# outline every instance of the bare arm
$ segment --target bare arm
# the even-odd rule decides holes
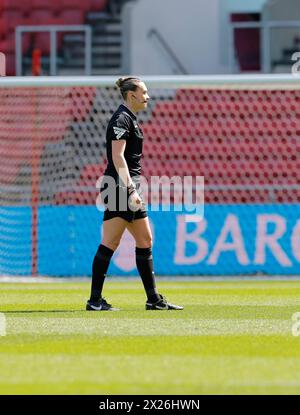
[[[129,193],[132,197],[132,201],[138,205],[142,204],[142,201],[139,195],[135,190],[134,184],[130,176],[129,170],[124,156],[124,152],[126,147],[126,140],[119,140],[117,141],[112,141],[112,157],[115,168],[124,186],[128,187],[132,187],[131,192]]]
[[[132,184],[132,180],[130,176],[126,160],[125,161],[124,153],[126,146],[126,141],[124,140],[120,140],[116,141],[112,141],[112,157],[115,168],[118,173],[119,176],[122,181],[124,186],[128,187]]]

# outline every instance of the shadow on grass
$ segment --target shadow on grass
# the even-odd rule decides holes
[[[96,313],[112,314],[124,311],[128,312],[133,311],[141,311],[139,310],[130,310],[120,309],[117,311],[92,311],[88,311],[84,309],[68,310],[53,310],[49,309],[51,310],[0,310],[0,313],[7,314],[17,314],[38,313],[70,313],[87,312],[87,314],[98,314]]]
[[[152,310],[148,311],[143,308],[129,309],[123,308],[119,309],[116,311],[88,311],[83,308],[82,309],[66,310],[30,310],[0,310],[0,313],[7,314],[18,314],[41,313],[72,313],[85,312],[89,315],[94,315],[98,314],[111,315],[118,314],[123,312],[129,314],[139,312],[145,312],[149,316],[165,314],[167,310],[156,310],[155,312]],[[171,314],[175,313],[173,310]]]
[[[10,310],[4,311],[6,310],[0,310],[1,313],[8,314],[34,313],[72,313],[85,311],[87,310],[81,309],[78,309],[74,310]]]

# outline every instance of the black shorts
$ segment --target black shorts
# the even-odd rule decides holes
[[[107,194],[107,191],[104,198],[103,191],[107,189],[107,187],[101,188],[100,192],[102,201],[106,207],[103,220],[105,221],[117,217],[119,217],[129,222],[133,222],[135,220],[147,217],[147,213],[144,203],[141,208],[135,211],[131,210],[128,204],[128,200],[129,196],[127,188],[121,188],[117,185],[114,191]],[[137,187],[137,191],[142,198],[138,184]],[[113,206],[113,209],[111,205],[112,197],[114,201]]]

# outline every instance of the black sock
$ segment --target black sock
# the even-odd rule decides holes
[[[105,275],[108,269],[112,255],[113,255],[114,251],[103,245],[101,243],[94,258],[92,268],[91,298],[89,298],[93,301],[98,301],[101,296],[104,282],[106,275]]]
[[[147,298],[149,301],[154,302],[158,301],[160,298],[157,291],[156,286],[153,268],[152,249],[150,248],[140,248],[136,247],[136,262],[137,268],[139,272],[146,292]]]

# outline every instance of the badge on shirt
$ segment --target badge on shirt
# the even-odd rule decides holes
[[[119,140],[126,132],[126,130],[122,128],[117,127],[113,127],[113,128],[116,138],[117,139]]]

